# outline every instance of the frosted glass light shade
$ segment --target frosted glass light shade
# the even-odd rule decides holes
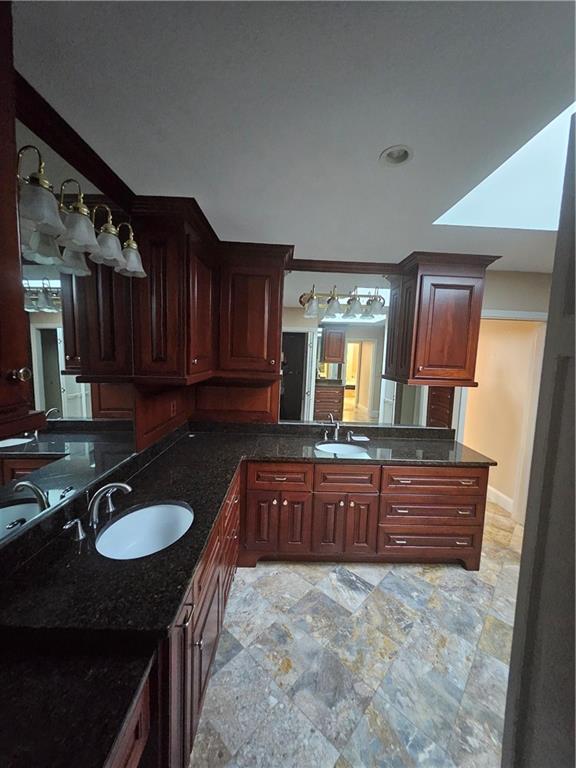
[[[126,268],[126,260],[122,252],[122,248],[118,236],[107,232],[101,232],[96,239],[99,247],[99,251],[90,255],[90,259],[94,262],[100,264],[104,264],[111,267],[117,267],[120,269]]]
[[[32,235],[36,232],[36,227],[31,220],[19,218],[20,247],[22,254],[26,255],[31,248],[30,243]]]
[[[37,311],[37,304],[30,293],[26,290],[24,301],[24,308],[26,312],[32,313]]]
[[[359,316],[363,313],[363,308],[360,301],[357,297],[353,297],[348,300],[347,307],[344,313],[344,317],[352,317]]]
[[[75,251],[69,248],[65,248],[62,257],[62,261],[59,265],[59,271],[68,274],[72,274],[80,277],[89,276],[91,272],[86,262],[85,257],[83,252]]]
[[[29,248],[23,252],[26,259],[33,261],[39,264],[48,265],[60,264],[61,260],[60,251],[54,237],[40,231],[36,231],[32,233],[30,240]]]
[[[40,231],[53,236],[58,236],[64,232],[64,226],[59,215],[58,206],[55,196],[50,190],[38,185],[21,181],[19,187],[19,214],[21,219],[31,222]]]
[[[304,318],[309,319],[313,319],[318,318],[319,312],[319,303],[317,297],[311,297],[305,306],[304,314]]]
[[[124,276],[129,277],[145,278],[147,276],[143,268],[139,252],[136,248],[128,247],[124,247],[122,254],[126,262],[126,267],[116,267],[115,271]]]
[[[324,317],[335,317],[343,314],[342,306],[337,298],[333,297],[328,300],[327,308]]]
[[[384,316],[385,312],[384,310],[385,304],[384,300],[374,299],[371,304],[372,314],[375,316]]]
[[[59,244],[76,252],[83,252],[98,253],[99,247],[95,233],[93,224],[88,216],[82,213],[72,211],[67,214],[64,234],[59,235],[58,242]]]
[[[37,310],[41,312],[55,313],[59,311],[55,304],[52,296],[48,289],[44,289],[39,292],[37,303]]]

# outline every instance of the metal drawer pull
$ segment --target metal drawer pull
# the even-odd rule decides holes
[[[398,478],[398,482],[402,484],[411,484],[412,481],[408,479],[406,479]]]
[[[186,629],[189,627],[192,621],[193,616],[194,612],[194,604],[190,604],[190,611],[183,623],[180,626],[181,628]]]
[[[408,543],[406,542],[408,541],[404,540],[395,539],[394,542],[395,544],[404,545]]]
[[[463,546],[468,546],[469,544],[470,543],[466,541],[462,541],[456,540],[455,544]]]
[[[401,514],[409,514],[409,510],[407,509],[401,508],[397,508],[396,511]]]
[[[462,515],[470,515],[471,513],[471,511],[470,510],[466,510],[458,509],[457,512],[457,514]]]
[[[287,477],[285,476],[275,476],[274,479],[276,481],[286,481],[287,479]]]
[[[474,480],[468,479],[461,479],[459,482],[463,485],[469,486],[474,484]]]

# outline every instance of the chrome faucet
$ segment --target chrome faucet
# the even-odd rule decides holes
[[[337,442],[339,438],[340,424],[337,420],[334,419],[334,416],[332,412],[328,413],[330,421],[330,426],[333,426],[334,430],[333,435],[333,440]]]
[[[47,509],[51,505],[45,492],[34,483],[28,480],[18,481],[13,490],[16,492],[26,489],[30,490],[36,498],[39,506],[42,511]]]
[[[124,483],[119,482],[117,483],[110,483],[103,486],[95,492],[89,504],[88,510],[89,514],[90,525],[95,531],[99,522],[99,511],[101,500],[106,496],[107,507],[107,511],[110,515],[114,510],[114,506],[112,500],[112,495],[115,491],[120,490],[125,494],[132,492],[132,487]]]
[[[54,413],[56,414],[60,414],[60,410],[58,408],[54,407],[49,409],[45,413],[45,417],[48,421],[49,416]]]

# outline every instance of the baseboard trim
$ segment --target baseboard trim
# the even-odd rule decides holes
[[[487,493],[487,500],[494,503],[498,505],[511,514],[512,514],[514,504],[513,499],[499,491],[495,488],[489,485],[488,484]]]

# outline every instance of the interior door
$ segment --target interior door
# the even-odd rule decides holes
[[[302,415],[306,366],[306,348],[307,334],[303,332],[283,332],[282,337],[282,374],[280,408],[280,417],[282,420],[301,421]]]

